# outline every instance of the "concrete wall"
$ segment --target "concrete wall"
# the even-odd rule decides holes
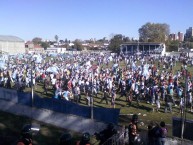
[[[55,126],[67,129],[78,132],[88,132],[92,134],[93,134],[100,131],[106,127],[106,124],[102,123],[103,122],[98,122],[94,120],[83,118],[77,116],[71,115],[67,115],[60,113],[59,113],[44,109],[39,109],[35,108],[31,109],[31,107],[25,106],[19,104],[15,104],[15,103],[2,100],[0,100],[0,110],[18,115],[26,116],[35,120],[50,124],[55,125]]]
[[[0,51],[9,52],[7,53],[12,54],[25,53],[25,43],[23,42],[14,42],[4,41],[0,41]]]
[[[180,56],[181,52],[165,52],[165,55],[168,56]],[[189,57],[193,57],[193,52],[189,52]],[[187,55],[188,55],[188,54],[187,53]]]

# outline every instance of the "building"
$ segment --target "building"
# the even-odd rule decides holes
[[[169,35],[169,39],[172,41],[179,40],[180,42],[184,41],[184,34],[181,32],[176,33],[178,34],[172,33]]]
[[[189,27],[186,31],[186,32],[185,36],[187,40],[188,39],[192,37],[193,37],[193,27]]]
[[[24,40],[21,39],[21,38],[14,36],[0,35],[0,51],[1,53],[16,54],[21,53],[25,53],[25,44]]]
[[[164,43],[160,43],[144,42],[127,42],[129,43],[124,43],[120,45],[120,53],[129,54],[131,55],[139,53],[137,54],[157,54],[164,55],[166,50],[166,47]]]
[[[178,36],[174,33],[173,33],[169,35],[170,40],[175,41],[173,40],[178,40]]]
[[[178,32],[178,39],[180,42],[184,41],[184,34],[182,32]]]
[[[47,53],[65,53],[66,52],[66,48],[62,48],[54,47],[50,47],[52,48],[48,48],[44,51]]]
[[[27,41],[25,44],[26,52],[31,53],[36,53],[36,54],[40,53],[44,53],[44,47],[43,49],[40,45],[36,44],[35,44],[31,41]]]

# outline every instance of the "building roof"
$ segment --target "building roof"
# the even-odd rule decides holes
[[[27,45],[32,44],[34,43],[31,41],[27,41],[25,44]]]
[[[0,35],[0,41],[4,41],[15,42],[23,42],[25,41],[20,38],[16,36]]]
[[[35,44],[34,47],[35,48],[42,48],[39,44]]]

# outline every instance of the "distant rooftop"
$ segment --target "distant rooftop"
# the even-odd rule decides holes
[[[15,42],[23,42],[25,41],[20,38],[16,36],[0,35],[0,41],[4,41]]]

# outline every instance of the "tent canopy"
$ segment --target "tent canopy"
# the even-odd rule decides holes
[[[58,73],[59,69],[57,66],[52,66],[48,68],[47,68],[46,72],[55,73],[55,74]]]

